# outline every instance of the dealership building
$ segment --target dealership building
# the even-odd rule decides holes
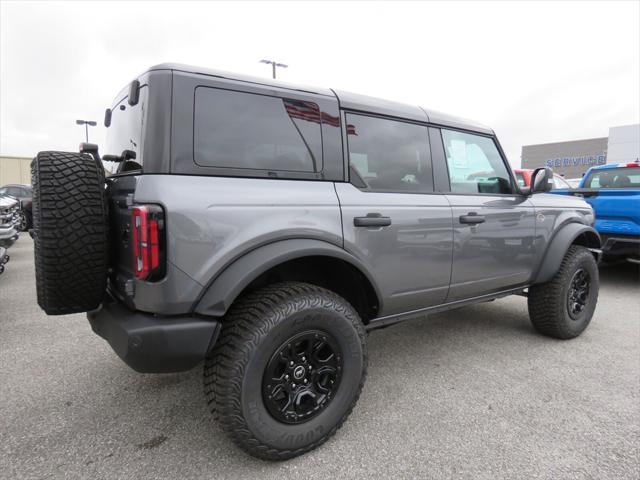
[[[598,138],[522,146],[521,164],[522,168],[531,169],[548,166],[553,168],[554,172],[558,173],[567,178],[580,178],[589,167],[609,163],[614,163],[636,161],[640,156],[640,124],[609,128],[609,137]]]

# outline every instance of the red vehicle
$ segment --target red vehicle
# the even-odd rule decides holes
[[[532,175],[534,171],[533,169],[514,169],[514,173],[519,186],[530,186],[531,182]],[[573,188],[567,181],[558,174],[554,174],[554,189],[569,189]]]

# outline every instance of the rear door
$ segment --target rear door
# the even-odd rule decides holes
[[[518,193],[505,161],[494,139],[490,136],[442,128],[437,144],[432,146],[439,160],[444,157],[449,178],[450,191],[446,196],[452,207],[454,238],[453,262],[451,284],[447,301],[455,301],[491,293],[526,284],[532,272],[535,250],[535,212],[533,206],[526,197]]]
[[[350,172],[350,183],[335,183],[343,218],[344,247],[367,265],[374,275],[384,299],[381,316],[422,308],[444,302],[448,290],[451,271],[452,240],[452,225],[451,208],[443,194],[434,193],[428,128],[424,125],[386,118],[346,112],[345,120]]]

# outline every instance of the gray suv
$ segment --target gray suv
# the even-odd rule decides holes
[[[594,212],[581,198],[545,194],[554,182],[550,168],[537,170],[531,188],[519,187],[493,130],[479,124],[426,109],[335,90],[303,86],[174,64],[161,64],[146,71],[119,93],[104,117],[109,136],[106,145],[81,144],[80,152],[40,152],[32,163],[35,256],[38,303],[50,315],[86,312],[91,326],[131,368],[144,373],[185,371],[204,361],[204,389],[208,403],[234,441],[248,453],[266,459],[286,459],[318,447],[338,429],[354,407],[365,380],[367,364],[366,332],[411,318],[513,294],[527,296],[532,325],[539,333],[564,340],[578,336],[588,326],[597,303],[600,236],[593,230]]]

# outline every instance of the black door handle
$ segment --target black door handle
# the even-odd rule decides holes
[[[354,226],[359,227],[382,227],[391,225],[391,217],[385,217],[378,213],[370,213],[365,217],[354,217]]]
[[[469,214],[465,215],[461,215],[459,218],[460,223],[467,224],[479,224],[485,222],[485,216],[481,215],[479,215],[475,212],[470,212]]]

